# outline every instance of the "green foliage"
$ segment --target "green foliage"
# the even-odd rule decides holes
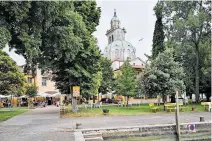
[[[92,75],[93,79],[92,77],[93,82],[92,83],[91,94],[96,95],[99,93],[99,88],[101,84],[102,78],[102,71],[100,71]]]
[[[103,93],[101,94],[106,94],[107,92],[112,91],[112,87],[114,86],[114,74],[111,66],[112,64],[112,62],[106,58],[102,57],[101,56],[101,60],[102,74],[102,80],[101,85],[99,89],[99,92]]]
[[[153,35],[154,33],[153,38],[153,45],[152,54],[152,58],[155,59],[160,52],[161,54],[164,50],[164,37],[165,39],[163,28],[162,18],[163,2],[159,1],[156,5],[154,9],[156,16],[157,19],[155,25],[155,29]]]
[[[134,96],[136,93],[136,84],[137,86],[136,74],[133,69],[129,62],[129,60],[126,60],[122,66],[121,67],[121,75],[118,75],[116,82],[117,80],[117,85],[115,89],[116,90],[118,94],[120,94],[124,96],[127,96],[129,99],[129,96]],[[128,98],[127,100],[127,105],[128,103]]]
[[[205,56],[201,56],[202,47],[206,40],[211,37],[211,1],[166,1],[164,4],[164,9],[163,14],[166,18],[165,23],[166,35],[167,39],[173,43],[177,46],[179,46],[179,50],[187,50],[186,53],[191,52],[188,57],[182,58],[182,55],[176,57],[180,60],[183,60],[183,65],[186,71],[186,79],[190,81],[187,86],[187,90],[191,90],[193,84],[195,88],[196,97],[196,101],[199,102],[199,86],[201,83],[201,64],[202,60],[205,60]],[[190,74],[193,69],[194,66],[194,71],[193,75]],[[208,45],[211,46],[211,42],[210,41]],[[192,82],[194,78],[195,82]],[[194,59],[192,55],[194,55]],[[187,68],[189,68],[188,70],[187,72]]]
[[[15,62],[9,57],[7,53],[6,53],[1,50],[0,51],[0,90],[1,94],[6,95],[13,94],[17,94],[22,87],[23,87],[25,80],[23,74],[19,71],[17,66]]]
[[[83,17],[83,21],[85,24],[87,29],[90,33],[94,33],[92,32],[96,31],[96,26],[100,25],[99,24],[99,22],[101,11],[100,7],[97,8],[97,5],[95,1],[85,1],[87,2],[81,1],[75,1],[73,2],[74,6],[74,11],[81,15]]]
[[[81,86],[82,94],[89,95],[92,90],[96,91],[97,87],[92,83],[97,80],[93,80],[92,74],[97,74],[101,71],[101,67],[99,63],[101,56],[100,52],[96,44],[96,41],[91,34],[95,31],[99,21],[101,9],[96,7],[96,1],[25,1],[21,2],[0,2],[0,21],[2,29],[4,32],[0,33],[0,37],[5,37],[5,39],[0,42],[1,43],[0,47],[2,48],[9,39],[9,48],[16,48],[16,53],[23,55],[25,57],[27,64],[27,71],[31,69],[33,76],[38,62],[40,67],[44,70],[50,69],[53,70],[55,77],[56,85],[63,93],[70,93],[69,86],[79,85]]]
[[[162,53],[160,53],[156,59],[152,61],[150,65],[147,65],[145,69],[143,78],[141,79],[142,83],[142,87],[144,88],[146,94],[150,97],[155,97],[158,95],[162,96],[163,98],[167,95],[171,95],[175,94],[175,90],[178,89],[181,93],[184,91],[185,87],[183,79],[185,76],[184,70],[179,62],[175,62],[174,60],[173,53],[173,49],[167,49]]]
[[[99,81],[102,79],[98,76],[101,71],[100,61],[101,55],[96,43],[96,41],[89,31],[87,30],[84,22],[82,21],[84,20],[79,13],[72,12],[72,6],[67,6],[67,2],[60,3],[60,8],[63,12],[60,11],[60,13],[57,19],[58,21],[50,27],[51,31],[52,31],[46,40],[48,43],[44,49],[44,53],[45,55],[43,60],[46,61],[42,64],[47,64],[54,70],[55,74],[54,80],[56,81],[56,86],[64,93],[70,93],[70,86],[81,86],[81,94],[85,97],[89,97],[95,93],[96,95],[99,85]]]
[[[5,27],[0,27],[0,40],[1,38],[0,43],[0,49],[3,49],[6,45],[6,44],[10,39],[11,38],[10,33]]]
[[[26,93],[25,91],[26,95],[29,95],[27,96],[32,97],[36,96],[38,91],[38,87],[34,85],[28,86],[30,85],[26,86]]]

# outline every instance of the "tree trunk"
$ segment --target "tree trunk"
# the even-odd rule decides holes
[[[197,46],[196,48],[196,59],[195,74],[196,74],[195,77],[195,93],[196,103],[199,103],[199,50]]]
[[[210,92],[205,94],[206,96],[207,102],[210,102],[211,93]]]
[[[165,110],[166,99],[166,95],[163,95],[162,98],[164,106],[164,112],[166,109]]]
[[[93,94],[93,103],[95,103],[95,96]]]
[[[128,106],[129,96],[127,96],[127,108]]]

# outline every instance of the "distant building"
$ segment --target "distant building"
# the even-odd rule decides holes
[[[52,72],[47,72],[41,73],[41,69],[37,68],[35,72],[35,76],[34,79],[31,72],[27,73],[24,73],[24,68],[26,66],[22,65],[24,66],[19,66],[19,70],[22,72],[23,72],[28,85],[33,85],[35,84],[38,88],[38,93],[43,92],[51,94],[57,93],[60,91],[55,87],[55,83],[56,82],[52,81]]]
[[[145,66],[145,62],[138,57],[136,57],[136,51],[135,47],[133,47],[131,43],[127,42],[125,39],[126,30],[123,26],[123,28],[121,28],[121,23],[116,14],[116,11],[114,11],[114,15],[112,19],[111,20],[111,27],[108,31],[107,29],[106,35],[108,38],[108,44],[105,48],[104,52],[104,56],[112,61],[112,67],[114,71],[114,72],[116,76],[116,72],[119,72],[120,68],[123,64],[128,58],[130,59],[130,63],[135,70],[138,75],[139,75],[142,70]]]

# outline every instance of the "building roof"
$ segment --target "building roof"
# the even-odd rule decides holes
[[[142,65],[132,65],[133,68],[144,68],[144,66]]]

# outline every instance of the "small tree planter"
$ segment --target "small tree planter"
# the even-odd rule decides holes
[[[108,109],[103,109],[103,114],[106,115],[110,112],[109,111]]]
[[[192,111],[196,111],[196,107],[192,107]]]

